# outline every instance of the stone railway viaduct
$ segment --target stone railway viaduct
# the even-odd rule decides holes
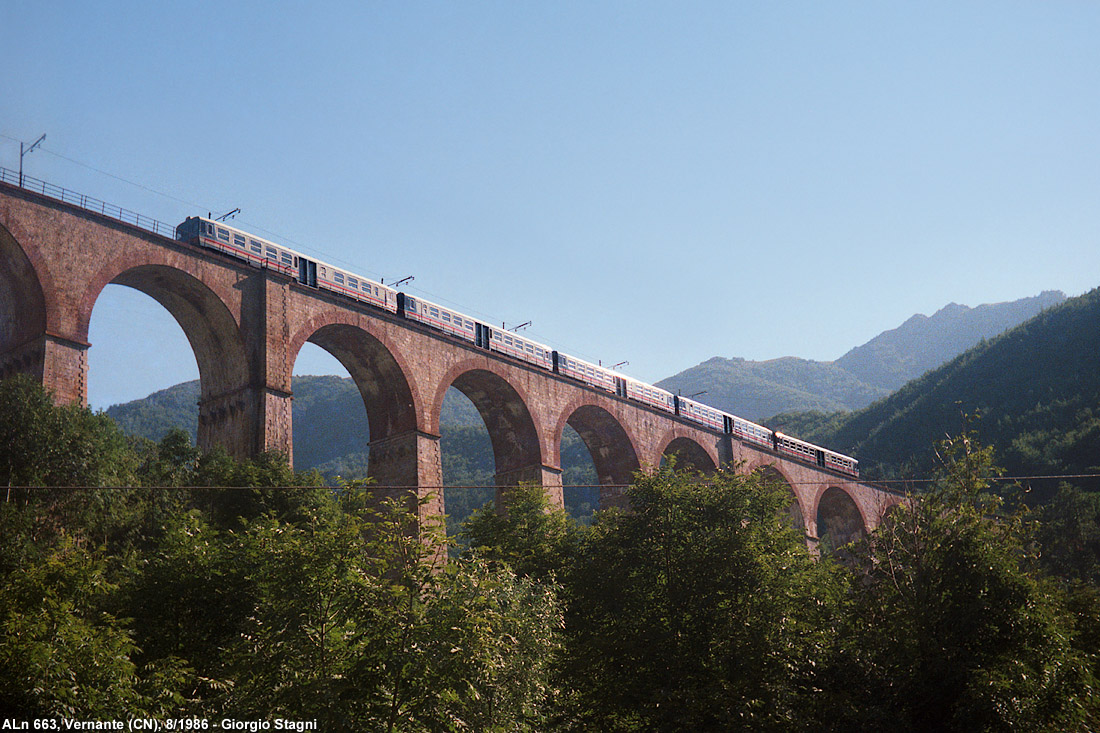
[[[563,503],[559,445],[567,423],[579,433],[589,449],[601,484],[601,506],[621,502],[616,487],[629,483],[634,471],[658,465],[664,454],[677,453],[680,464],[708,471],[727,463],[742,462],[745,470],[764,469],[791,487],[793,515],[811,538],[833,536],[836,542],[875,527],[897,497],[835,473],[793,461],[661,412],[474,346],[373,307],[300,284],[279,273],[188,244],[21,187],[0,182],[0,378],[22,371],[41,381],[60,402],[86,404],[90,317],[102,289],[111,283],[133,287],[157,300],[177,320],[193,348],[200,374],[199,443],[205,447],[224,445],[230,453],[242,457],[273,449],[293,456],[291,372],[298,352],[307,341],[326,349],[344,365],[360,390],[369,422],[369,473],[380,486],[404,487],[436,496],[422,511],[443,513],[439,415],[445,393],[453,385],[474,403],[486,423],[493,449],[498,488],[530,480],[542,485],[554,503]]]

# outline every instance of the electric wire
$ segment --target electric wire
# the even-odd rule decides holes
[[[356,490],[419,491],[476,490],[492,489],[507,490],[530,486],[530,484],[514,484],[502,485],[492,484],[436,485],[383,485],[370,483],[348,487],[336,486],[274,486],[266,487],[212,486],[55,486],[20,486],[4,487],[16,490],[127,490],[152,491],[291,490],[332,489],[352,488]],[[889,483],[903,483],[912,484],[937,482],[938,478],[913,478],[877,480],[846,479],[835,481],[804,481],[777,479],[778,483],[785,483],[791,486],[817,486],[833,483],[854,483],[874,488],[878,485]],[[1100,479],[1100,473],[1082,474],[1055,474],[1012,476],[997,476],[977,477],[981,481],[1009,482],[1020,481],[1086,479]],[[561,489],[626,489],[634,484],[562,484]],[[543,488],[559,488],[557,485]]]
[[[241,218],[239,222],[253,231],[264,234],[275,241],[282,242],[311,253],[332,264],[338,264],[354,272],[362,272],[381,280],[385,277],[380,273],[336,257],[331,257],[324,252],[288,236],[270,230]],[[214,211],[216,207],[195,203],[141,184],[56,152],[40,145],[38,149],[52,156],[142,190],[188,206],[198,210]],[[478,318],[487,323],[495,323],[492,317],[482,311],[451,300],[442,295],[418,286],[406,286],[409,290]],[[532,332],[541,342],[580,357],[588,361],[600,362],[601,360],[583,351],[559,346],[558,342]],[[23,141],[1,132],[0,137],[16,142]]]

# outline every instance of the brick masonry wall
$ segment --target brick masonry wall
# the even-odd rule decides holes
[[[297,354],[306,342],[315,343],[339,358],[359,387],[370,426],[370,474],[382,486],[411,487],[435,497],[425,512],[443,512],[439,416],[447,389],[455,386],[476,404],[489,430],[501,489],[524,480],[539,481],[561,505],[560,442],[566,424],[577,430],[591,452],[601,483],[607,486],[600,503],[608,507],[623,501],[616,485],[627,484],[635,471],[657,466],[665,452],[677,452],[680,464],[705,470],[736,462],[748,470],[770,465],[789,486],[812,538],[826,525],[856,516],[864,529],[873,528],[896,497],[838,475],[792,461],[677,418],[447,336],[374,307],[301,285],[282,275],[218,253],[180,243],[20,189],[0,184],[0,374],[25,371],[42,380],[61,402],[87,403],[87,331],[94,303],[109,282],[134,287],[156,299],[177,319],[193,347],[200,372],[199,441],[205,447],[220,444],[239,457],[273,449],[293,456],[291,375]]]

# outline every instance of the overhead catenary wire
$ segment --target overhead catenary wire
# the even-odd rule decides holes
[[[240,219],[239,223],[251,230],[266,235],[276,241],[286,243],[306,252],[310,252],[331,263],[340,265],[352,271],[370,275],[380,280],[385,276],[378,272],[330,255],[325,252],[293,238],[268,229],[255,223]],[[97,167],[62,154],[40,145],[38,150],[73,164],[155,195],[180,203],[197,210],[213,211],[216,207],[187,200],[109,172]],[[409,289],[433,300],[478,318],[486,323],[493,322],[494,318],[480,310],[457,302],[437,293],[418,286],[410,286]],[[599,361],[596,357],[584,351],[570,348],[540,334],[534,333],[542,342],[555,348],[572,353],[590,361]],[[15,142],[22,142],[19,138],[0,132],[0,137]]]
[[[530,487],[530,484],[510,484],[506,485],[488,484],[444,485],[384,485],[365,483],[352,486],[329,485],[316,486],[162,486],[11,486],[11,490],[120,490],[173,491],[236,490],[296,490],[349,488],[371,490],[398,490],[402,491],[425,490],[472,490],[495,489],[505,490]],[[1100,479],[1100,473],[1085,474],[1057,474],[1014,476],[979,476],[976,480],[1001,482],[1084,479]],[[893,483],[917,484],[922,483],[933,483],[941,479],[933,478],[886,479],[865,480],[837,477],[839,482],[864,484],[870,486]],[[634,484],[562,484],[561,489],[626,489]],[[781,480],[791,486],[819,486],[830,481],[793,481]]]

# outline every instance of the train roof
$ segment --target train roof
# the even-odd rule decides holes
[[[346,268],[337,266],[310,255],[305,255],[290,247],[254,234],[245,230],[240,229],[224,222],[199,215],[200,216],[188,217],[183,223],[192,219],[197,219],[259,241],[265,244],[285,249],[292,252],[300,257],[304,257],[317,264],[343,273],[387,288],[396,292],[393,288],[371,278],[357,274]]]
[[[197,219],[259,241],[265,244],[286,249],[302,257],[307,257],[317,264],[378,285],[396,293],[395,289],[380,282],[312,257],[304,255],[289,247],[237,228],[227,223],[199,215],[186,218],[182,224],[193,219]],[[635,378],[616,372],[608,367],[593,363],[570,354],[559,352],[570,359],[601,370],[630,382],[671,395],[670,391]],[[737,416],[707,404],[688,398],[677,396],[679,400],[710,409],[722,415],[765,430],[769,429],[752,421]],[[777,435],[801,442],[832,455],[857,463],[857,459],[791,436],[787,436],[778,431],[774,431]],[[456,313],[475,322],[481,321],[452,308],[435,303],[419,296],[411,296],[421,302]],[[556,351],[545,344],[512,332],[511,336],[550,351]]]

